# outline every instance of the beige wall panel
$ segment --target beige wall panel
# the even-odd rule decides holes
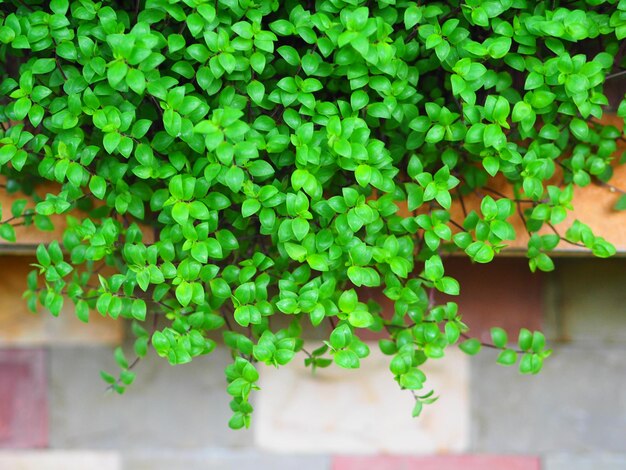
[[[0,256],[0,345],[4,347],[12,345],[23,346],[54,344],[118,344],[123,338],[123,322],[104,318],[96,312],[91,312],[89,324],[85,324],[76,318],[72,304],[68,301],[58,318],[53,317],[48,311],[42,308],[39,313],[34,314],[27,309],[26,302],[22,297],[22,293],[26,290],[26,278],[29,271],[33,269],[30,264],[35,262],[34,258],[23,256],[8,256]]]

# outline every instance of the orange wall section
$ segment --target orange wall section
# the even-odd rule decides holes
[[[556,227],[562,235],[576,218],[591,227],[597,235],[603,237],[615,245],[619,255],[626,255],[626,211],[617,212],[612,209],[620,194],[610,188],[595,183],[583,188],[576,187],[573,201],[574,211],[570,212],[566,220]],[[37,244],[60,240],[63,230],[63,218],[54,215],[55,231],[46,233],[40,232],[32,227],[16,227],[18,243],[12,245],[0,239],[0,251],[17,253],[33,252]],[[522,219],[515,213],[509,220],[514,226],[517,237],[501,255],[522,256],[526,249],[528,238]],[[611,181],[612,186],[626,191],[626,165],[615,166],[614,176]],[[588,250],[562,242],[555,251],[560,255],[586,255],[591,256]],[[489,187],[507,196],[513,195],[504,178],[500,177],[490,181]],[[19,195],[9,195],[0,187],[0,204],[4,209],[5,218],[13,201],[24,197]],[[479,210],[481,198],[479,195],[472,194],[463,198],[466,211]],[[453,220],[462,222],[464,218],[463,210],[458,200],[454,200],[451,211]],[[604,123],[614,125],[619,128],[623,128],[622,119],[612,115],[606,115],[603,119]],[[42,196],[54,190],[54,185],[43,185],[37,192]],[[626,149],[626,144],[619,140],[615,160],[618,161],[622,152]],[[408,211],[403,207],[400,212],[408,216]],[[150,237],[150,230],[145,230],[147,241]],[[540,233],[552,233],[548,227]],[[484,194],[493,194],[484,190]]]

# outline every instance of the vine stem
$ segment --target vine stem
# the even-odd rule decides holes
[[[303,347],[302,346],[301,351],[303,352],[309,357],[307,358],[313,359],[313,355],[307,350]]]
[[[573,242],[562,236],[556,228],[551,223],[547,223],[547,224],[552,231],[558,236],[560,240],[565,242],[571,245],[583,248],[588,249],[585,245],[575,242]]]
[[[464,217],[467,217],[468,214],[463,195],[462,194],[458,185],[456,189],[456,190],[460,203]]]
[[[137,355],[133,361],[130,364],[126,370],[130,371],[130,370],[134,369],[141,360],[142,358],[141,356]],[[151,336],[153,335],[157,328],[158,322],[158,316],[155,314],[153,314],[152,331]],[[110,384],[106,389],[106,391],[109,391],[113,389],[115,385],[119,385],[121,379],[117,379],[114,384]]]
[[[502,351],[505,349],[510,349],[512,348],[500,348],[494,345],[494,344],[483,342],[481,340],[480,344],[484,347],[497,350]],[[461,337],[465,339],[471,339],[473,338],[465,333],[461,333]],[[524,354],[527,352],[517,349],[512,349],[515,352],[519,354]]]
[[[609,80],[626,74],[626,70],[624,70],[622,71],[607,75],[605,78],[605,80]]]
[[[465,231],[464,227],[462,225],[455,221],[451,219],[450,220],[449,222],[457,228],[462,231]]]
[[[602,187],[604,187],[608,189],[611,193],[626,194],[626,191],[609,183],[604,182],[599,180],[596,180],[596,184]]]

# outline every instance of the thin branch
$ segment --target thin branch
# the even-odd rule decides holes
[[[220,308],[220,313],[224,319],[227,327],[230,331],[234,331],[232,326],[230,322],[230,320],[226,314],[225,310],[223,307],[221,310]],[[233,312],[229,312],[232,314],[233,314]]]
[[[548,227],[553,231],[555,235],[557,235],[561,241],[565,242],[571,245],[587,249],[589,248],[585,245],[580,243],[574,242],[573,242],[562,236],[556,228],[551,223],[547,222]]]
[[[531,199],[519,199],[514,197],[512,198],[497,190],[487,186],[484,186],[481,188],[496,195],[502,198],[510,199],[514,202],[519,203],[529,203],[533,204],[537,202]]]
[[[523,211],[521,207],[521,203],[519,201],[516,203],[517,209],[517,211],[518,215],[522,221],[525,229],[528,235],[533,236],[528,228],[526,219],[523,213]]]
[[[55,54],[55,60],[57,67],[66,82],[69,79],[63,70],[60,61],[59,56]]]
[[[621,76],[626,74],[626,70],[624,70],[622,71],[607,75],[605,78],[605,81],[608,80]]]
[[[481,346],[488,348],[502,351],[505,349],[510,349],[512,348],[501,348],[489,343],[484,342],[480,341]],[[473,338],[465,333],[461,333],[461,337],[465,339],[471,339]],[[519,354],[524,354],[528,351],[524,351],[517,349],[512,349],[515,352]]]
[[[309,359],[314,359],[313,355],[309,352],[303,347],[301,349],[302,353],[303,352],[307,355]]]
[[[595,183],[596,185],[607,188],[611,193],[626,194],[626,191],[611,184],[596,179]]]
[[[465,231],[465,229],[462,225],[451,219],[450,220],[449,222],[459,229],[459,230],[464,231]]]
[[[457,186],[456,190],[461,206],[464,216],[465,217],[467,217],[468,213],[466,208],[464,198],[460,190],[460,188],[461,187]]]

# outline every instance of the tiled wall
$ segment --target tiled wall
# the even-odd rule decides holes
[[[69,311],[56,320],[43,313],[37,317],[25,310],[20,295],[31,258],[0,256],[0,469],[67,470],[194,470],[198,469],[337,470],[540,470],[626,470],[626,260],[605,261],[573,259],[559,261],[556,272],[542,277],[528,274],[524,259],[507,259],[488,266],[472,266],[454,259],[449,271],[460,279],[464,291],[460,303],[467,322],[484,340],[491,325],[505,326],[512,334],[522,326],[547,330],[555,351],[540,376],[528,377],[495,364],[495,353],[487,350],[472,359],[456,351],[428,365],[429,385],[441,393],[439,402],[426,408],[419,419],[410,418],[412,398],[396,388],[384,358],[372,343],[372,356],[356,371],[326,369],[313,376],[297,360],[283,370],[261,369],[261,392],[257,392],[252,429],[233,433],[227,427],[229,413],[223,369],[230,359],[225,349],[187,365],[174,367],[154,356],[137,365],[137,381],[123,397],[106,393],[98,374],[101,369],[114,370],[111,348],[123,337],[119,324],[103,321],[87,326],[76,322]]]

